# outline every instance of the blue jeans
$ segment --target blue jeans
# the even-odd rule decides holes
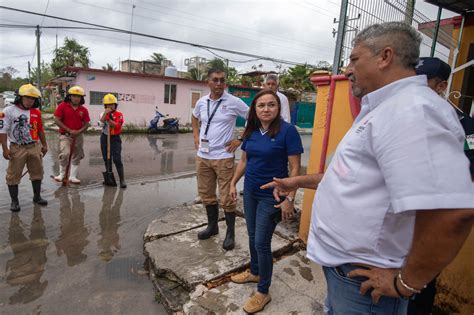
[[[345,264],[337,267],[323,267],[324,273],[326,278],[328,295],[327,294],[326,306],[328,310],[327,314],[332,315],[348,314],[352,315],[405,315],[407,312],[408,300],[388,297],[381,297],[378,303],[374,304],[371,299],[370,291],[363,296],[359,293],[360,285],[366,279],[362,278],[350,278],[346,276],[351,270],[362,268],[349,264]]]
[[[251,262],[250,263],[250,270],[253,275],[260,275],[260,280],[257,289],[261,294],[267,294],[270,286],[273,268],[273,260],[271,248],[271,241],[276,225],[271,216],[280,210],[273,206],[277,203],[271,195],[263,197],[257,196],[250,191],[244,189],[244,210],[247,226]]]

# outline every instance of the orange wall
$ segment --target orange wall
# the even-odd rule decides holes
[[[326,167],[329,163],[332,156],[338,144],[352,124],[353,120],[349,105],[349,84],[347,80],[336,81],[336,86],[330,128],[330,133],[327,152]],[[328,103],[329,89],[329,85],[317,86],[317,92],[316,109],[310,153],[310,158],[307,170],[308,175],[319,171],[320,160],[326,124],[326,116]],[[311,208],[313,199],[315,194],[314,190],[306,189],[304,193],[302,217],[301,218],[299,235],[302,240],[307,242],[309,227],[311,216]]]

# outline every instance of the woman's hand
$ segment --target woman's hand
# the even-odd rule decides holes
[[[237,189],[235,184],[231,184],[230,186],[230,190],[229,194],[234,202],[238,201],[237,200]]]
[[[295,212],[294,207],[294,202],[291,202],[287,199],[284,200],[284,201],[276,205],[275,204],[275,208],[280,208],[282,212],[282,220],[285,221],[286,221],[292,218]]]

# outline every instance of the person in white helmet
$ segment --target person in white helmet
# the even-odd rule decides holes
[[[69,181],[74,184],[81,184],[77,176],[78,169],[80,162],[84,157],[83,144],[83,134],[90,125],[90,117],[87,108],[83,105],[85,102],[85,94],[83,88],[78,86],[74,86],[69,89],[65,99],[57,108],[54,114],[55,123],[59,126],[60,140],[60,148],[59,161],[60,165],[59,174],[53,178],[57,181],[63,181],[64,179],[69,160],[71,148],[73,153],[69,173]],[[71,147],[74,139],[74,148]]]

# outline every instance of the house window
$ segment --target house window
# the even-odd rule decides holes
[[[102,102],[103,98],[105,95],[110,93],[117,97],[118,97],[118,93],[116,92],[104,92],[94,91],[90,91],[89,94],[90,99],[89,101],[89,105],[102,105]]]
[[[164,103],[167,104],[176,104],[176,94],[177,88],[176,84],[165,84]]]

